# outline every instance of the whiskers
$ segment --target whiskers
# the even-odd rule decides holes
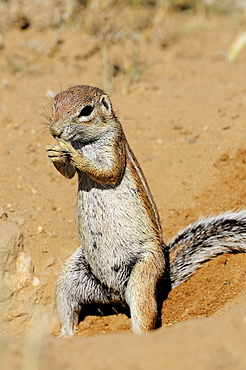
[[[53,81],[52,83],[52,88],[50,89],[45,88],[42,84],[37,84],[38,88],[38,90],[42,90],[42,98],[40,98],[40,96],[36,98],[36,103],[34,103],[35,109],[35,114],[40,116],[43,118],[38,122],[33,123],[35,124],[30,124],[31,127],[33,131],[37,132],[39,135],[38,139],[39,139],[41,143],[50,135],[50,126],[52,122],[52,111],[54,102],[54,98],[57,93],[55,88],[54,90]],[[62,86],[60,85],[58,90],[62,91]]]
[[[40,104],[35,104],[35,105],[37,109],[37,112],[35,113],[44,118],[40,121],[35,123],[36,124],[30,124],[35,131],[41,134],[41,141],[43,141],[49,134],[50,129],[50,125],[52,121],[52,117],[51,116],[43,105],[39,103]]]

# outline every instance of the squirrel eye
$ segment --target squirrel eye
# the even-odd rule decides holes
[[[94,108],[93,106],[89,105],[88,105],[84,107],[80,112],[78,116],[78,118],[85,116],[89,116],[92,112]]]

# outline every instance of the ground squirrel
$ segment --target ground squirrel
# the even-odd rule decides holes
[[[114,112],[108,95],[103,91],[95,87],[82,85],[72,87],[58,94],[54,99],[53,116],[50,127],[50,132],[57,142],[46,147],[47,154],[58,171],[67,178],[71,178],[78,172],[77,222],[81,245],[66,262],[57,280],[57,308],[61,326],[61,336],[73,336],[77,324],[80,311],[84,305],[92,303],[125,303],[129,306],[133,332],[142,333],[153,329],[160,325],[160,314],[162,303],[170,289],[178,285],[192,275],[203,262],[223,252],[246,251],[246,211],[226,213],[214,218],[201,220],[183,230],[168,245],[164,245],[158,212],[144,175],[139,164],[130,148],[120,123]]]

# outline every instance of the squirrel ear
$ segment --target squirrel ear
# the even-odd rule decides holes
[[[109,99],[106,95],[102,95],[100,99],[101,104],[102,104],[109,114],[111,111],[111,103]]]

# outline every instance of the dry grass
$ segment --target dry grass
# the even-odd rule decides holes
[[[218,12],[227,13],[236,9],[236,5],[244,4],[234,0],[226,0],[222,2],[218,0],[104,0],[58,0],[37,2],[33,0],[1,0],[0,5],[0,30],[3,34],[12,28],[18,28],[24,30],[30,27],[40,30],[49,28],[56,29],[60,37],[65,27],[75,27],[81,32],[91,38],[91,42],[94,46],[94,50],[101,53],[104,76],[104,88],[111,93],[115,91],[115,78],[121,76],[123,80],[121,84],[125,92],[130,92],[133,87],[137,85],[146,66],[141,60],[140,50],[143,43],[156,42],[160,45],[166,44],[167,27],[165,22],[167,12],[177,11],[182,12],[194,12],[199,19],[205,20],[210,12]],[[6,60],[6,68],[16,74],[21,70],[28,71],[28,61],[20,60],[16,57],[12,56]],[[121,45],[124,54],[117,58],[112,54],[112,49],[115,44]],[[51,48],[43,52],[48,56],[52,56],[59,48],[59,44],[55,43]]]

